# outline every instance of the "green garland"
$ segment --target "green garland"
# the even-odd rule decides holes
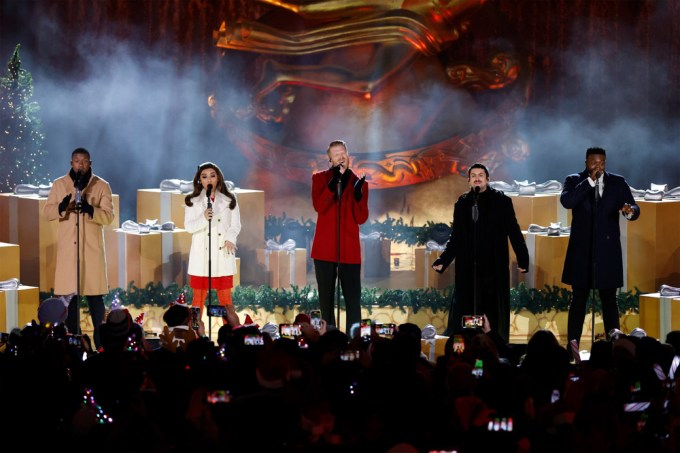
[[[441,226],[441,224],[430,221],[419,227],[413,225],[413,219],[408,225],[403,218],[396,219],[386,215],[385,219],[381,221],[377,219],[367,222],[360,226],[360,233],[367,235],[375,232],[379,233],[381,238],[390,240],[395,243],[404,243],[409,246],[424,246],[432,236],[435,230]],[[316,225],[314,220],[301,218],[298,220],[287,217],[285,211],[281,217],[270,215],[265,216],[265,240],[271,239],[280,242],[287,225],[292,222],[296,222],[300,224],[305,235],[310,242],[313,240],[314,233]]]
[[[291,310],[297,307],[300,312],[307,313],[319,307],[317,290],[308,285],[303,287],[293,286],[288,289],[277,289],[264,285],[258,286],[239,286],[234,289],[232,297],[236,310],[260,308],[272,313],[275,309]],[[415,314],[421,309],[429,309],[433,312],[449,310],[454,290],[452,285],[443,290],[431,289],[394,289],[362,288],[361,305],[371,313],[373,307],[391,307],[405,312],[410,308]],[[193,291],[189,286],[181,287],[174,283],[166,287],[159,283],[150,283],[141,289],[131,282],[126,290],[118,288],[112,290],[104,297],[105,305],[110,306],[113,299],[117,297],[122,305],[140,308],[145,305],[167,306],[177,300],[181,292],[185,293],[187,302],[191,302]],[[524,309],[536,314],[551,311],[564,312],[568,310],[571,299],[571,291],[555,286],[550,287],[546,285],[544,289],[528,288],[522,282],[516,287],[510,289],[510,309],[516,313]],[[634,291],[622,292],[616,296],[620,313],[639,313],[639,302],[640,290],[636,287]],[[595,313],[601,313],[601,303],[598,295],[595,301]],[[40,292],[41,300],[51,297],[53,293]],[[81,307],[88,307],[84,297],[81,301]],[[340,307],[345,308],[344,299],[341,295]],[[213,291],[213,301],[217,301],[217,294]]]

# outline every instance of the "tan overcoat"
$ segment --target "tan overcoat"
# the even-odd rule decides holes
[[[50,221],[55,220],[59,222],[57,230],[55,287],[54,291],[55,295],[66,295],[76,292],[77,280],[76,266],[77,260],[76,248],[77,240],[77,217],[80,217],[79,227],[80,235],[80,269],[81,295],[96,295],[105,294],[109,292],[106,268],[106,258],[103,228],[114,220],[112,193],[108,182],[93,174],[88,184],[83,190],[81,195],[95,210],[92,218],[87,214],[77,215],[67,209],[60,216],[58,206],[66,195],[72,194],[71,207],[75,196],[75,190],[72,178],[67,174],[54,182],[43,210],[43,215]]]

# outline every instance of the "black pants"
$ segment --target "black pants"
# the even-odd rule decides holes
[[[361,321],[361,308],[360,304],[361,296],[361,284],[360,280],[361,264],[349,264],[341,263],[339,275],[341,287],[345,302],[346,308],[346,328],[345,332],[349,335],[351,326]],[[318,287],[320,308],[322,318],[329,324],[335,325],[335,309],[334,302],[336,287],[337,270],[338,264],[333,262],[314,260],[316,278]]]
[[[586,304],[590,290],[586,288],[572,288],[573,295],[568,314],[568,341],[576,339],[580,345],[580,340],[586,313]],[[612,289],[597,289],[602,303],[603,320],[606,334],[612,329],[620,329],[619,312],[616,297],[616,288]]]
[[[100,327],[103,322],[105,313],[105,308],[103,300],[103,295],[88,295],[87,299],[94,330],[93,338],[96,348],[101,347],[100,336]],[[79,304],[77,300],[77,296],[73,296],[69,304],[67,320],[66,321],[66,326],[69,332],[73,334],[81,334],[80,327],[78,322],[79,318]]]

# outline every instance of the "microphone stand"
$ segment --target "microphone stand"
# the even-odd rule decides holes
[[[478,315],[478,287],[477,264],[477,222],[479,214],[478,207],[479,187],[475,187],[474,194],[474,204],[472,208],[473,232],[473,315]]]
[[[341,238],[340,234],[341,222],[341,201],[342,189],[341,185],[342,175],[337,182],[336,188],[337,200],[337,229],[336,234],[337,258],[336,281],[336,293],[335,300],[336,298],[337,321],[338,329],[340,326],[340,282],[341,260],[340,254],[341,248]],[[347,331],[348,335],[349,331]]]
[[[599,171],[596,175],[595,186],[594,207],[592,227],[591,250],[591,287],[590,291],[591,303],[591,350],[595,340],[595,300],[596,278],[597,261],[596,258],[597,231],[598,215],[598,205],[600,197],[599,188]]]
[[[76,218],[76,277],[77,281],[76,292],[76,299],[75,322],[77,327],[77,331],[72,333],[79,336],[81,332],[80,323],[80,311],[81,289],[81,276],[80,227],[80,220],[82,204],[81,197],[81,192],[79,186],[79,181],[80,177],[77,177],[75,184],[75,193],[74,202]]]
[[[211,257],[212,253],[211,246],[211,225],[212,215],[208,220],[209,224],[208,231],[208,307],[207,311],[209,323],[208,336],[210,338],[212,338],[211,330],[212,324],[212,320],[211,311],[210,307],[212,306],[212,287],[211,264]],[[207,208],[210,209],[212,208],[211,197],[211,190],[206,191],[207,197]],[[207,188],[211,189],[211,185]]]

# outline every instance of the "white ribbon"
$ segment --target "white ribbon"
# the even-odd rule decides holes
[[[359,235],[360,240],[368,240],[366,239],[376,240],[380,239],[380,233],[376,231],[372,232],[367,235],[360,232]]]
[[[440,244],[435,241],[429,239],[426,243],[426,255],[428,251],[429,252],[433,252],[431,251],[441,252],[445,251],[446,247],[446,244]]]
[[[286,240],[282,245],[271,239],[270,239],[265,242],[266,245],[265,250],[273,251],[278,251],[283,250],[290,251],[296,249],[296,244],[295,240],[291,239]]]
[[[19,288],[20,284],[20,282],[18,278],[13,278],[8,280],[2,281],[0,281],[0,290],[15,290]]]
[[[669,190],[667,184],[658,184],[650,183],[650,189],[645,190],[629,187],[634,198],[643,198],[647,201],[660,201],[664,199],[680,199],[680,186]]]
[[[569,235],[570,233],[570,227],[562,227],[560,222],[551,222],[550,226],[543,226],[531,223],[528,228],[528,232],[537,234],[546,233],[550,236]]]
[[[184,180],[176,179],[166,179],[161,181],[160,186],[160,191],[179,191],[182,193],[189,193],[193,191],[193,182]],[[225,180],[224,182],[229,191],[232,192],[236,189],[235,184],[231,181]]]
[[[126,241],[126,232],[123,230],[117,230],[118,260],[118,288],[127,288],[128,283],[126,273],[127,254]],[[138,284],[141,282],[137,282]]]
[[[431,324],[426,324],[421,330],[421,338],[424,339],[434,339],[436,335],[436,328]]]
[[[177,179],[165,179],[160,182],[160,191],[174,191],[176,190],[182,193],[190,193],[193,189],[193,185],[192,181],[188,181]]]
[[[662,297],[675,297],[680,296],[680,288],[662,284],[660,288],[659,292]]]
[[[49,185],[42,184],[37,186],[30,184],[18,184],[14,190],[14,194],[19,195],[37,195],[40,197],[46,197],[48,196],[52,186],[51,182]]]
[[[18,308],[18,289],[14,288],[9,288],[4,290],[5,293],[6,331],[9,332],[15,327],[19,327]]]
[[[537,194],[559,193],[562,189],[562,185],[559,181],[553,180],[549,180],[543,183],[528,182],[528,180],[518,181],[514,180],[512,184],[501,181],[490,181],[488,185],[497,190],[510,193],[517,193],[520,195],[532,195]]]
[[[120,228],[127,232],[134,232],[142,234],[147,233],[151,231],[174,231],[175,227],[174,222],[170,221],[164,223],[159,225],[157,219],[150,220],[148,218],[145,223],[140,224],[130,220],[124,221]]]

